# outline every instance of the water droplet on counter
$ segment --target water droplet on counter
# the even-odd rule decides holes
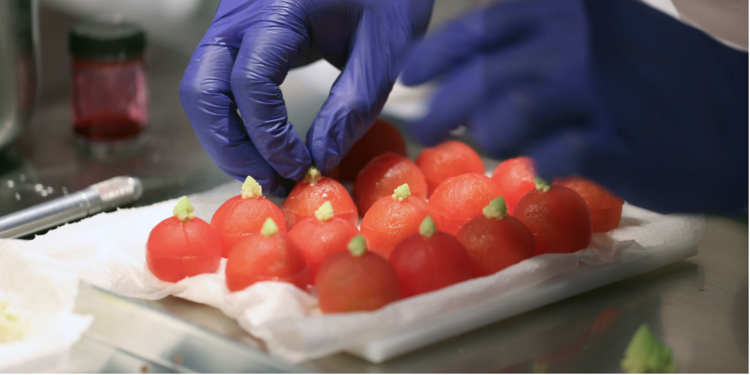
[[[8,188],[13,188],[15,186],[15,182],[12,180],[8,180],[7,183]]]
[[[25,182],[26,180],[26,175],[24,174],[20,174],[19,177],[20,182]]]
[[[48,186],[47,189],[46,188],[48,194],[53,194],[54,192],[54,188],[52,186]]]
[[[43,197],[46,197],[48,194],[46,190],[42,190],[38,193]]]
[[[66,187],[62,187],[61,192],[62,190],[63,195],[67,195],[68,193],[68,191]]]
[[[21,200],[21,197],[19,193],[17,192],[16,191],[15,196],[16,200],[19,201]]]
[[[44,186],[41,184],[35,184],[34,186],[34,190],[38,193],[44,190]]]

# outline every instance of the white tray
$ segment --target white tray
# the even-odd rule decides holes
[[[645,250],[625,250],[615,262],[606,265],[596,266],[582,265],[570,272],[557,276],[537,285],[495,299],[489,300],[482,304],[472,306],[452,315],[417,326],[397,334],[373,340],[349,350],[353,354],[374,363],[379,363],[414,350],[495,322],[501,321],[534,309],[661,267],[698,254],[698,241],[682,243],[662,246]]]

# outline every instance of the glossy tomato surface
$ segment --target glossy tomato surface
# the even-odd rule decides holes
[[[355,225],[357,224],[358,216],[357,208],[345,187],[335,180],[328,177],[324,177],[314,184],[311,184],[307,181],[303,180],[296,185],[290,193],[286,200],[281,204],[281,209],[284,215],[286,222],[286,228],[291,229],[300,221],[306,218],[314,217],[314,213],[321,205],[327,201],[331,203],[335,216],[348,221]]]
[[[340,181],[347,182],[354,182],[361,170],[374,158],[388,152],[394,153],[398,155],[406,157],[407,153],[406,144],[399,130],[394,126],[386,121],[378,118],[365,135],[357,142],[353,144],[348,154],[339,162],[338,171],[331,177],[337,176]]]
[[[221,258],[222,248],[220,237],[209,224],[197,217],[183,223],[175,217],[171,217],[157,224],[150,233],[146,245],[146,255],[147,265],[152,274],[161,280],[171,282],[176,282],[184,278],[204,273],[213,273],[218,269]]]
[[[395,246],[406,237],[419,232],[419,227],[425,217],[429,215],[437,222],[434,211],[425,200],[419,197],[411,196],[403,201],[397,201],[390,196],[379,199],[366,214],[361,223],[360,230],[365,239],[368,249],[387,259]]]
[[[490,201],[502,195],[500,189],[485,175],[471,173],[473,174],[465,174],[449,178],[441,183],[430,197],[429,203],[439,217],[436,221],[438,230],[449,234],[456,235],[463,225],[475,217],[482,214],[483,208],[488,205]]]
[[[536,176],[533,159],[526,157],[516,157],[518,158],[508,159],[499,164],[493,173],[491,178],[497,185],[505,198],[508,213],[512,215],[517,202],[528,192],[535,189],[535,184],[532,179]]]
[[[534,256],[535,252],[534,237],[528,228],[518,219],[510,216],[501,219],[491,218],[480,215],[465,224],[459,232],[457,238],[464,247],[471,261],[473,276],[478,277],[491,275],[519,262]]]
[[[256,282],[267,281],[274,281],[290,283],[304,290],[308,282],[309,274],[308,268],[303,255],[289,236],[285,233],[279,232],[269,238],[261,234],[253,234],[237,244],[228,258],[226,268],[226,281],[228,289],[232,292],[242,290]]]
[[[438,232],[428,237],[419,234],[411,235],[399,243],[390,255],[389,262],[397,274],[401,287],[401,291],[404,298],[440,289],[470,279],[472,275],[470,260],[463,246],[453,235]]]
[[[555,180],[555,184],[567,187],[578,193],[586,203],[589,208],[591,213],[594,232],[607,232],[618,227],[621,219],[624,200],[612,193],[602,186],[590,180],[576,176],[571,176],[564,178]]]
[[[302,252],[309,267],[310,277],[310,283],[314,282],[318,269],[330,256],[343,251],[347,251],[347,245],[352,238],[359,234],[357,227],[349,221],[336,217],[327,221],[320,221],[314,217],[310,217],[301,221],[289,231],[289,235]]]
[[[376,310],[390,303],[400,299],[400,288],[396,274],[385,259],[371,252],[365,252],[362,256],[356,257],[347,252],[338,253],[330,257],[320,268],[315,281],[321,310],[325,313],[339,313]]]
[[[422,171],[425,177],[428,187],[428,195],[431,195],[440,183],[448,178],[468,173],[472,173],[485,174],[484,164],[481,158],[474,149],[462,142],[458,141],[446,141],[436,146],[424,149],[420,154],[416,160],[416,164]]]
[[[263,197],[244,199],[239,195],[228,200],[217,209],[211,220],[211,224],[217,231],[222,240],[223,252],[222,256],[227,258],[233,247],[239,242],[251,235],[259,232],[263,224],[268,217],[272,218],[281,232],[287,232],[284,216],[280,209],[272,202]]]
[[[369,163],[365,167],[358,176],[354,186],[353,194],[360,214],[364,216],[371,206],[379,199],[387,196],[391,196],[396,188],[404,184],[409,184],[412,196],[427,198],[427,184],[421,170],[410,160],[402,156],[391,153],[386,153],[375,158]]]
[[[542,192],[536,189],[528,193],[518,202],[514,215],[528,227],[535,239],[535,254],[556,253],[571,253],[585,248],[589,245],[592,235],[592,224],[591,215],[585,201],[574,191],[566,187],[553,185],[547,192]]]

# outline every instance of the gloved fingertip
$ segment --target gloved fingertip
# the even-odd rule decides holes
[[[322,174],[326,175],[333,171],[339,164],[341,160],[341,157],[337,155],[330,155],[324,160],[320,160],[323,162],[318,167]]]

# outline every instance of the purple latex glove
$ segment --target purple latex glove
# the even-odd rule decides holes
[[[425,32],[431,14],[432,0],[223,0],[219,5],[213,22],[193,55],[181,83],[180,98],[190,121],[201,143],[215,163],[226,173],[242,181],[250,174],[270,193],[282,196],[288,195],[289,185],[282,179],[301,180],[313,161],[325,173],[330,172],[348,151],[352,144],[363,136],[379,114],[399,73],[398,63],[412,40]],[[306,147],[288,120],[283,98],[279,88],[291,68],[307,64],[323,57],[342,71],[308,133]]]
[[[535,159],[538,173],[546,180],[575,173],[599,182],[633,204],[664,212],[695,212],[732,213],[747,208],[748,184],[748,55],[725,46],[702,33],[636,0],[528,0],[500,2],[474,11],[427,38],[415,52],[402,77],[405,84],[419,84],[443,75],[443,84],[434,97],[428,115],[411,126],[415,138],[429,145],[444,139],[449,131],[464,122],[478,143],[491,155],[502,158],[523,154]]]

